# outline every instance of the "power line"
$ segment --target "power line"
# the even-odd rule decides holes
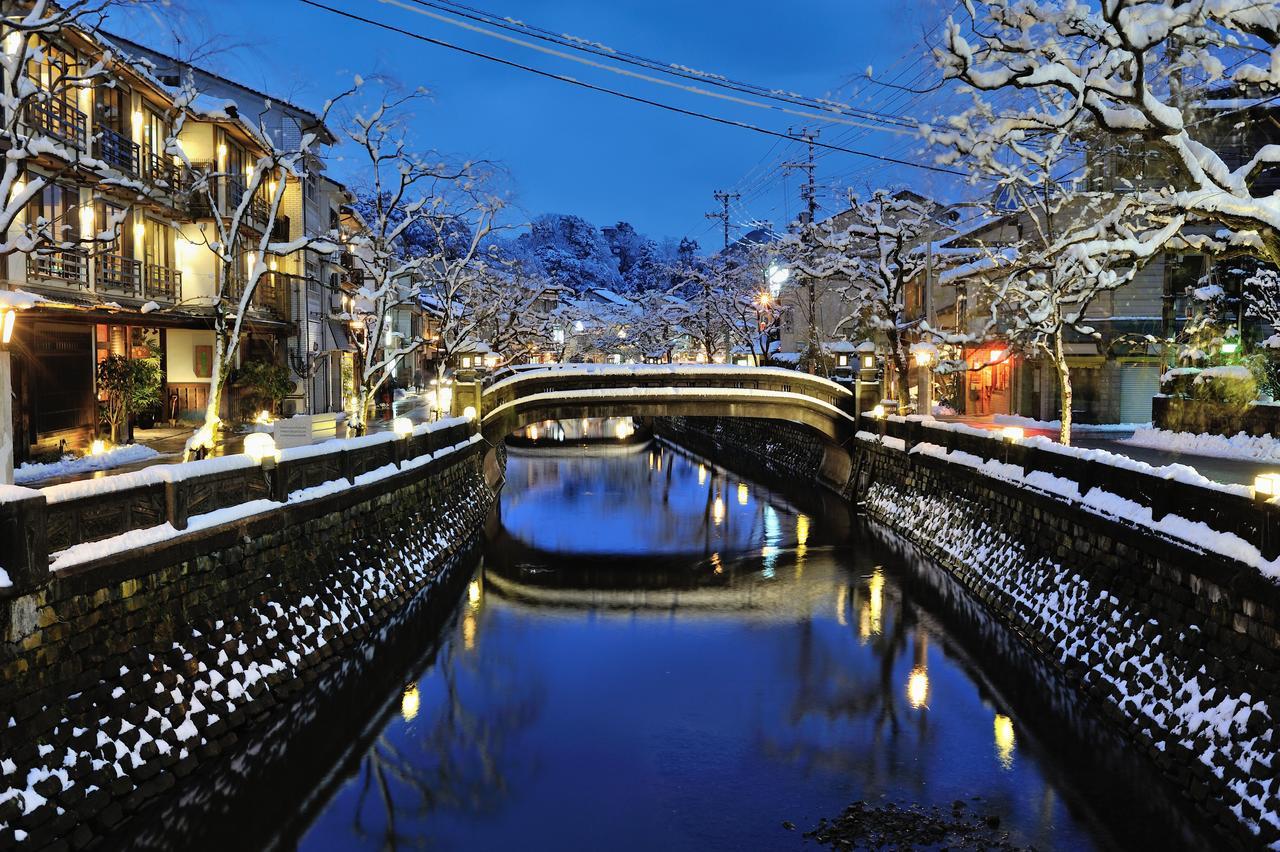
[[[501,33],[430,11],[426,8],[417,8],[399,0],[381,0],[387,4],[424,16],[443,23],[569,61],[583,64],[596,69],[678,89],[692,94],[724,100],[748,107],[778,111],[804,118],[906,135],[915,135],[915,125],[903,120],[878,125],[830,114],[824,115],[777,106],[700,87],[696,87],[619,67],[613,64],[599,62]],[[676,72],[674,68],[628,59],[620,61],[715,86],[721,85],[712,78]],[[611,62],[620,60],[614,54],[587,47],[580,43],[559,41],[547,36],[531,34],[535,38],[575,50],[609,58]],[[772,99],[809,106],[801,95],[796,101],[781,96]],[[844,111],[816,103],[810,108],[839,113]],[[485,23],[508,30],[523,31],[519,26],[494,24],[486,20]],[[441,8],[424,0],[410,0],[422,7]],[[477,18],[447,9],[452,14],[477,20]],[[744,91],[733,86],[727,86],[735,91]],[[876,116],[875,120],[884,122],[883,118]],[[753,93],[761,88],[752,86]]]
[[[346,18],[430,44],[494,62],[543,77],[676,113],[783,139],[790,138],[787,134],[742,121],[715,116],[657,101],[529,66],[518,62],[454,44],[327,5],[316,0],[297,0],[304,4]],[[814,142],[821,148],[924,170],[964,177],[965,173],[957,170],[910,161],[828,143]]]
[[[693,69],[677,63],[670,63],[615,49],[567,34],[562,34],[524,22],[511,19],[451,0],[408,0],[420,6],[431,8],[511,32],[519,32],[540,40],[581,52],[640,67],[704,84],[752,94],[758,97],[820,109],[913,128],[916,124],[913,120],[899,116],[880,114],[827,98],[813,98]],[[402,1],[393,4],[403,6]]]

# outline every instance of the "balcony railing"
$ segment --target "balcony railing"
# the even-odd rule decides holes
[[[26,118],[29,125],[39,132],[56,138],[82,151],[88,150],[87,118],[85,114],[63,99],[57,98],[31,100],[26,106]]]
[[[100,254],[96,256],[95,285],[96,290],[122,294],[128,296],[136,296],[140,290],[142,279],[142,265],[141,261],[112,254]]]
[[[82,250],[66,249],[27,255],[27,276],[29,281],[51,281],[62,282],[83,289],[88,287],[88,257]]]
[[[99,128],[95,143],[95,155],[109,166],[130,176],[137,176],[139,172],[139,146],[123,135],[107,128]]]
[[[181,301],[182,271],[153,264],[147,264],[145,278],[145,295],[147,299],[175,302]]]
[[[179,184],[179,169],[169,157],[143,149],[140,154],[140,163],[142,176],[146,181],[154,186],[166,188],[172,191],[176,190]]]
[[[299,277],[276,271],[267,271],[260,278],[249,303],[250,308],[272,312],[283,320],[289,318],[290,292],[303,280]],[[240,300],[246,281],[235,281],[227,289],[227,297],[233,300]]]

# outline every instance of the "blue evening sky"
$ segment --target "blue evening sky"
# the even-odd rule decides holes
[[[802,146],[593,92],[369,27],[292,0],[177,0],[161,22],[151,13],[118,14],[110,26],[155,47],[172,50],[174,21],[188,44],[204,41],[231,46],[203,62],[216,71],[314,110],[355,75],[385,75],[408,87],[426,86],[434,97],[415,114],[416,147],[468,158],[488,158],[504,164],[520,220],[545,212],[575,213],[601,226],[624,218],[653,238],[695,236],[708,249],[718,244],[718,225],[704,218],[717,188],[743,192],[733,212],[736,223],[758,218],[782,225],[797,213],[799,172],[781,179],[775,164],[802,157]],[[886,79],[920,83],[938,79],[920,46],[922,39],[957,5],[951,0],[843,0],[702,2],[677,0],[478,0],[479,8],[560,33],[568,33],[624,51],[757,84],[920,118],[938,109],[938,98],[919,99],[865,82],[868,65]],[[737,105],[593,69],[439,22],[413,11],[413,0],[323,0],[328,4],[440,39],[648,98],[784,131],[805,124],[804,118]],[[820,152],[818,173],[825,209],[834,210],[843,186],[868,187],[909,182],[917,190],[946,195],[948,185],[941,176],[836,152]],[[912,137],[830,124],[820,139],[914,161],[926,160]],[[332,163],[334,177],[355,183],[351,161]]]

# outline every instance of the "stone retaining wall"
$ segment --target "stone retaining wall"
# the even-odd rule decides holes
[[[1149,757],[1206,819],[1243,845],[1280,843],[1280,783],[1274,708],[1280,707],[1280,642],[1276,630],[1280,593],[1255,570],[1088,511],[1078,505],[983,475],[972,468],[859,438],[853,491],[870,516],[910,541],[945,568],[1080,690],[1080,695]]]
[[[771,476],[807,482],[816,481],[821,467],[824,451],[824,439],[810,428],[784,421],[743,418],[667,417],[654,419],[653,428],[656,433],[709,458],[723,458],[728,454],[735,463],[751,468],[751,473],[762,472]]]
[[[484,442],[463,445],[424,464],[358,486],[336,481],[330,493],[131,551],[126,560],[106,557],[57,574],[36,590],[9,601],[0,622],[5,638],[0,651],[0,846],[81,848],[135,830],[121,823],[250,734],[261,729],[297,695],[365,653],[371,639],[404,617],[405,607],[445,579],[444,568],[473,543],[494,498],[484,471]]]

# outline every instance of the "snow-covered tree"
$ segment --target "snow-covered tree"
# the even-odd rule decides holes
[[[990,146],[975,150],[966,134],[935,133],[934,138],[966,156],[968,165],[993,185],[993,200],[986,217],[997,225],[992,244],[959,250],[967,255],[950,258],[955,265],[943,275],[952,285],[968,279],[974,300],[987,314],[984,327],[966,330],[973,337],[993,336],[1034,357],[1043,357],[1052,365],[1058,390],[1061,443],[1071,443],[1073,389],[1066,344],[1071,336],[1099,339],[1100,335],[1089,323],[1086,312],[1102,293],[1114,290],[1130,281],[1149,257],[1115,241],[1111,251],[1081,247],[1094,241],[1100,233],[1098,222],[1109,222],[1111,234],[1126,233],[1126,228],[1143,226],[1127,217],[1141,208],[1110,193],[1092,191],[1074,178],[1080,161],[1080,146],[1069,132],[1007,136],[998,147]],[[968,116],[987,115],[987,105],[980,101]],[[1103,153],[1107,139],[1095,142],[1094,154]],[[940,342],[958,342],[954,334]]]
[[[553,285],[581,294],[592,287],[620,291],[626,288],[618,269],[618,262],[600,230],[581,217],[562,214],[546,214],[534,218],[528,231],[520,235],[510,248],[509,254],[525,263],[529,270],[543,270]]]
[[[905,302],[908,283],[924,278],[929,260],[922,248],[925,241],[933,239],[939,228],[935,215],[935,206],[910,192],[881,189],[864,201],[851,191],[849,210],[844,214],[809,226],[787,242],[795,254],[795,268],[804,277],[829,281],[841,288],[844,316],[836,327],[851,328],[860,326],[883,335],[893,369],[893,392],[902,407],[909,401],[908,344],[905,335],[909,325]]]
[[[307,235],[284,241],[274,239],[288,182],[303,180],[316,156],[317,130],[307,130],[289,144],[277,144],[276,137],[261,119],[256,125],[238,110],[240,125],[254,140],[260,152],[241,174],[229,171],[230,157],[199,165],[193,164],[178,150],[189,171],[188,191],[193,205],[205,207],[206,215],[195,232],[188,232],[187,240],[212,252],[216,271],[212,300],[214,343],[208,400],[202,425],[187,441],[185,455],[201,456],[216,445],[223,393],[230,372],[235,365],[249,311],[259,287],[279,259],[308,248],[327,253],[338,250],[337,234]],[[188,74],[181,97],[191,104],[196,96],[193,79]],[[322,126],[338,98],[327,101],[318,120]],[[341,94],[339,98],[352,94],[361,84],[358,77],[354,86]],[[230,116],[225,113],[208,117],[226,121]]]
[[[385,99],[355,111],[343,133],[359,153],[364,189],[355,208],[362,226],[346,240],[361,284],[347,299],[343,318],[348,322],[355,352],[356,399],[351,414],[353,427],[361,433],[381,387],[395,372],[397,365],[427,342],[421,333],[409,339],[388,334],[395,310],[411,304],[416,308],[423,293],[423,265],[434,262],[437,246],[454,253],[459,250],[458,223],[442,227],[442,240],[427,221],[438,213],[432,203],[440,184],[464,178],[466,172],[409,150],[405,124],[406,108],[423,95],[421,91],[392,100]]]
[[[948,20],[943,44],[935,53],[946,77],[960,80],[980,93],[1035,92],[1036,100],[1015,100],[1016,108],[972,113],[951,121],[948,132],[964,142],[948,155],[958,159],[963,147],[978,155],[1040,136],[1106,134],[1158,154],[1168,170],[1167,180],[1132,182],[1090,235],[1073,235],[1077,261],[1097,271],[1116,253],[1142,258],[1156,255],[1180,234],[1207,250],[1257,252],[1274,263],[1280,262],[1280,196],[1253,197],[1251,186],[1260,175],[1280,165],[1280,146],[1262,143],[1244,151],[1219,145],[1235,120],[1196,108],[1195,88],[1225,87],[1238,95],[1267,95],[1280,89],[1280,19],[1274,3],[1255,0],[1102,0],[1098,4],[1051,0],[988,0],[984,3],[966,2],[970,21]],[[1213,235],[1188,237],[1186,225],[1213,225]],[[1117,221],[1128,218],[1130,226],[1117,228]]]
[[[507,260],[487,263],[486,276],[480,281],[474,295],[483,305],[475,333],[499,356],[501,365],[525,361],[531,356],[560,346],[555,333],[557,326],[554,311],[561,291],[548,283],[542,275],[531,274],[519,261]]]
[[[423,243],[426,251],[416,271],[423,301],[437,316],[437,381],[444,381],[446,366],[466,347],[482,342],[485,330],[492,326],[494,314],[503,309],[503,303],[493,299],[502,257],[489,239],[498,227],[497,218],[506,205],[505,199],[488,188],[494,176],[481,163],[465,163],[456,178],[437,181],[431,192],[420,223],[428,238]],[[459,234],[467,234],[465,242],[454,238]]]

